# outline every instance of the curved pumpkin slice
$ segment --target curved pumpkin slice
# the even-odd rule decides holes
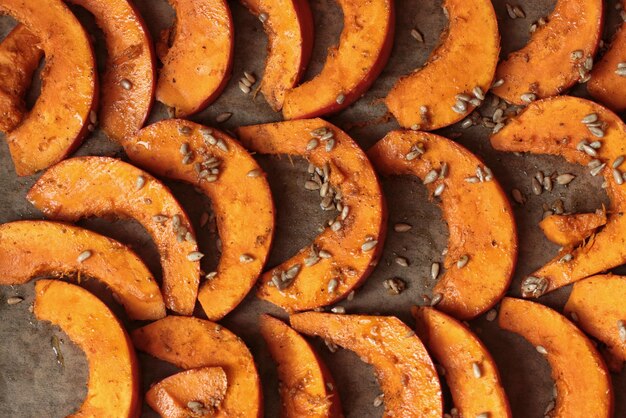
[[[343,11],[344,23],[338,46],[329,49],[323,69],[314,79],[286,92],[283,110],[284,119],[294,119],[311,118],[337,112],[347,107],[354,102],[371,86],[386,64],[390,54],[393,41],[395,22],[394,3],[390,0],[371,0],[366,2],[353,0],[337,0]]]
[[[43,79],[41,93],[33,108],[21,123],[6,136],[17,174],[22,176],[30,175],[63,159],[80,144],[87,130],[91,112],[96,103],[97,84],[93,52],[86,32],[68,8],[59,0],[1,0],[0,5],[0,12],[7,13],[22,23],[39,39],[46,56],[46,66],[42,74]]]
[[[313,43],[313,20],[308,0],[291,0],[287,1],[273,0],[242,0],[245,6],[256,16],[263,14],[266,18],[263,23],[268,39],[268,48],[264,71],[260,89],[271,108],[276,111],[281,111],[286,91],[293,88],[297,85],[307,66],[311,55]]]
[[[282,402],[281,417],[286,418],[337,418],[342,417],[340,402],[332,377],[326,367],[310,345],[302,336],[280,320],[265,314],[260,317],[260,330],[272,357],[278,365],[279,387]]]
[[[454,404],[462,417],[477,417],[485,413],[490,417],[508,418],[512,417],[507,396],[501,384],[499,373],[496,365],[486,348],[476,335],[460,322],[447,315],[429,307],[413,307],[412,313],[416,320],[416,326],[417,334],[437,363],[445,369],[445,377],[452,394]]]
[[[258,164],[240,144],[223,133],[188,121],[171,119],[155,123],[143,129],[127,143],[126,154],[138,165],[158,175],[188,182],[199,188],[211,199],[222,244],[222,250],[216,276],[202,285],[198,298],[209,320],[219,320],[236,307],[255,284],[268,256],[273,237],[274,225],[274,207],[269,186]],[[191,159],[181,155],[180,149],[186,150]],[[219,174],[213,175],[210,167],[219,170]]]
[[[225,396],[227,388],[227,375],[221,367],[204,367],[200,368],[187,370],[168,377],[151,387],[146,394],[146,403],[163,418],[188,418],[194,414],[207,415],[211,413],[215,413]]]
[[[134,166],[112,158],[100,157],[82,157],[66,160],[56,165],[44,173],[27,194],[28,200],[48,217],[57,220],[73,222],[81,218],[90,216],[103,217],[119,216],[134,219],[146,229],[156,244],[160,254],[163,273],[163,285],[162,290],[166,307],[180,314],[191,315],[195,306],[199,277],[199,259],[201,255],[198,251],[191,225],[184,211],[166,187],[161,182]]]
[[[558,0],[553,11],[547,18],[548,23],[538,28],[532,35],[527,45],[521,49],[512,53],[498,65],[496,72],[496,80],[503,80],[503,84],[494,88],[492,92],[510,103],[522,105],[536,98],[543,98],[561,94],[576,83],[587,78],[602,33],[604,8],[602,0]]]
[[[60,327],[72,341],[84,351],[89,365],[89,374],[87,396],[79,410],[69,417],[109,417],[132,418],[139,416],[141,405],[139,393],[139,371],[134,349],[122,325],[105,304],[85,289],[65,282],[53,280],[39,280],[35,285],[34,314],[38,320],[47,321]]]
[[[226,0],[169,0],[176,13],[175,26],[165,30],[156,50],[168,51],[158,55],[163,65],[159,73],[156,92],[156,99],[173,109],[175,116],[184,117],[201,111],[219,96],[229,80],[232,65],[234,38],[232,16]]]
[[[606,362],[610,365],[615,363],[614,358],[618,360],[614,371],[619,371],[626,360],[626,329],[624,325],[626,318],[626,309],[623,303],[626,293],[626,278],[621,276],[605,275],[599,275],[585,279],[574,284],[568,300],[564,308],[564,312],[569,315],[575,314],[577,325],[587,333],[606,344],[608,357]]]
[[[592,343],[578,328],[559,313],[538,303],[508,297],[503,299],[499,314],[499,324],[501,328],[520,335],[537,348],[539,352],[544,354],[551,367],[557,393],[555,410],[550,415],[554,417],[576,417],[592,416],[598,418],[608,418],[613,416],[613,392],[609,373],[602,358]]]
[[[496,15],[490,0],[469,1],[461,0],[445,0],[444,8],[447,12],[449,24],[448,29],[443,32],[440,44],[432,53],[425,65],[411,74],[400,79],[393,87],[385,99],[385,104],[403,127],[417,127],[421,130],[432,130],[444,127],[459,121],[472,111],[484,98],[484,94],[491,86],[499,57],[500,39]],[[458,100],[457,95],[467,95],[466,100]],[[471,98],[475,103],[468,103]]]
[[[607,220],[606,214],[603,210],[596,213],[585,213],[566,215],[550,215],[542,220],[539,225],[547,239],[561,246],[573,246],[578,244],[592,235],[600,227],[606,224]]]
[[[309,312],[290,316],[290,321],[293,328],[302,333],[317,336],[354,352],[364,361],[374,367],[384,396],[385,408],[385,416],[412,418],[441,417],[443,413],[441,388],[433,363],[422,343],[411,329],[395,317],[354,315],[343,315]]]
[[[626,209],[626,185],[618,185],[611,171],[615,160],[626,153],[626,127],[619,117],[607,109],[590,101],[574,97],[562,96],[542,100],[532,103],[518,116],[490,139],[494,148],[504,151],[558,155],[573,163],[586,164],[593,159],[597,159],[606,164],[603,173],[607,183],[607,191],[611,204],[606,225],[590,239],[575,248],[567,248],[525,280],[522,285],[523,295],[537,297],[545,293],[592,275],[626,263],[626,219],[622,214]],[[589,127],[580,120],[595,113],[600,123],[607,125],[602,131],[601,148],[591,151],[596,157],[589,156],[582,147],[584,139],[589,142],[599,139],[590,133]],[[622,164],[617,169],[624,170],[626,165]]]
[[[183,369],[189,369],[201,367],[222,367],[227,376],[228,386],[224,400],[220,407],[217,417],[240,417],[261,418],[263,413],[262,402],[262,389],[253,358],[248,349],[241,339],[218,324],[212,322],[191,317],[169,316],[132,332],[132,339],[137,348],[161,360],[169,362]]]
[[[413,131],[392,131],[370,149],[368,155],[378,171],[384,175],[415,175],[422,179],[433,196],[439,195],[439,200],[449,231],[448,249],[444,263],[446,271],[435,287],[433,292],[441,294],[442,300],[436,307],[459,319],[472,319],[494,306],[508,288],[515,265],[517,254],[517,236],[514,218],[510,205],[500,186],[480,160],[467,150],[451,140],[432,134]],[[445,170],[444,176],[439,175]]]
[[[302,156],[318,167],[326,167],[328,182],[341,198],[342,211],[332,225],[314,239],[313,246],[317,251],[326,251],[330,257],[311,257],[311,246],[306,247],[293,257],[263,274],[258,295],[290,312],[311,309],[331,304],[345,297],[365,280],[377,263],[382,249],[386,231],[386,209],[379,182],[367,157],[355,142],[345,133],[333,125],[320,119],[311,119],[242,127],[237,130],[238,138],[248,149],[263,154],[285,154]],[[310,150],[311,135],[324,131],[331,139]]]

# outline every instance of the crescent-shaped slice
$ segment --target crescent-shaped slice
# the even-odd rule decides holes
[[[584,213],[564,215],[558,215],[554,214],[547,217],[540,221],[539,225],[547,239],[561,246],[574,246],[593,235],[598,228],[606,224],[607,220],[606,212],[602,210],[595,213]]]
[[[386,64],[392,48],[395,23],[394,1],[388,0],[369,0],[365,2],[353,0],[337,0],[342,9],[344,19],[344,23],[338,46],[330,48],[323,68],[316,77],[286,92],[282,111],[285,119],[296,119],[311,118],[337,112],[347,107],[358,99],[374,82]]]
[[[95,278],[106,284],[124,307],[130,319],[145,320],[159,319],[165,316],[165,307],[158,285],[149,270],[131,249],[116,241],[85,229],[65,224],[45,221],[17,221],[0,225],[0,285],[12,285],[23,284],[36,277],[47,276],[65,276],[77,274]]]
[[[184,211],[166,186],[142,170],[116,159],[104,157],[81,157],[65,160],[46,171],[28,192],[27,199],[50,219],[72,222],[85,217],[115,217],[132,218],[141,224],[152,237],[160,253],[163,276],[162,291],[166,307],[180,314],[192,315],[195,304],[199,279],[199,260],[203,254],[198,252],[192,227]]]
[[[172,119],[155,123],[141,130],[126,146],[126,153],[134,163],[157,175],[184,181],[192,184],[200,189],[211,199],[222,244],[222,249],[216,275],[202,285],[198,298],[209,320],[219,320],[236,307],[255,284],[268,256],[273,238],[274,224],[274,207],[270,189],[264,174],[257,163],[239,143],[222,132],[187,121]],[[181,148],[185,154],[181,156]]]
[[[415,127],[421,130],[433,130],[447,126],[460,120],[470,113],[480,103],[491,86],[499,57],[500,39],[495,11],[490,0],[467,1],[463,0],[445,0],[443,5],[448,17],[448,28],[443,33],[439,45],[431,54],[425,65],[399,80],[393,87],[385,99],[385,104],[403,128]]]
[[[499,373],[496,365],[487,349],[474,333],[469,330],[465,325],[449,316],[433,308],[427,307],[413,307],[412,313],[416,320],[416,328],[417,334],[424,344],[435,361],[442,366],[445,371],[445,379],[450,389],[455,406],[462,417],[478,417],[486,413],[491,417],[508,418],[512,417],[507,396],[501,384]]]
[[[621,176],[620,170],[626,169],[626,164],[617,164],[613,173],[613,163],[626,153],[626,127],[619,117],[604,107],[584,99],[566,96],[561,96],[533,102],[506,126],[491,137],[491,144],[495,149],[503,151],[558,155],[573,163],[596,165],[600,163],[607,165],[597,167],[593,170],[604,175],[607,185],[606,190],[611,203],[607,210],[608,220],[605,226],[596,234],[576,247],[566,247],[554,258],[523,281],[522,290],[524,296],[538,296],[589,276],[626,263],[626,219],[622,214],[626,209],[626,185],[617,184],[615,177]],[[602,146],[596,150],[587,145],[597,140]],[[589,125],[582,122],[585,117],[597,120]],[[590,133],[590,128],[603,137],[599,138]]]
[[[279,389],[281,396],[281,418],[339,418],[343,416],[338,395],[334,381],[327,368],[308,342],[299,334],[283,322],[264,313],[260,318],[260,330],[272,357],[278,366],[279,383]]]
[[[500,62],[496,71],[496,80],[504,80],[501,85],[492,89],[493,93],[513,104],[522,105],[537,98],[544,98],[561,94],[576,83],[586,81],[593,64],[593,59],[602,35],[604,5],[602,0],[558,0],[554,9],[547,19],[547,23],[534,32],[526,46],[510,54],[507,59]]]
[[[89,368],[89,377],[87,385],[87,396],[79,410],[68,417],[107,417],[134,418],[140,415],[141,404],[139,390],[139,370],[133,346],[122,325],[119,321],[103,302],[83,288],[65,282],[54,280],[39,280],[35,285],[34,314],[38,320],[48,321],[61,328],[75,344],[85,352]]]
[[[458,144],[441,136],[415,131],[392,131],[368,151],[371,161],[382,175],[414,175],[424,180],[429,191],[440,204],[449,230],[448,250],[444,262],[445,272],[433,290],[443,297],[437,307],[458,319],[471,319],[490,309],[501,298],[508,288],[517,259],[517,236],[514,218],[510,205],[502,189],[489,170],[480,159]]]
[[[557,395],[555,407],[550,416],[560,418],[593,416],[595,418],[609,418],[613,416],[613,392],[609,373],[602,358],[592,343],[578,328],[559,313],[538,303],[508,297],[503,299],[499,313],[499,324],[501,328],[520,335],[537,348],[538,352],[544,355],[552,370],[552,376],[555,382]]]
[[[61,160],[71,153],[82,141],[86,132],[92,110],[95,106],[97,94],[97,77],[93,52],[88,36],[81,25],[64,3],[59,0],[1,0],[0,5],[0,13],[7,13],[22,23],[39,39],[46,56],[46,66],[42,73],[42,87],[40,95],[33,108],[16,128],[8,133],[6,137],[17,174],[21,176],[30,175]]]
[[[225,396],[227,388],[227,375],[221,367],[201,367],[180,372],[164,379],[152,386],[146,394],[146,403],[163,418],[188,418],[194,414],[214,416]]]
[[[291,312],[311,309],[331,304],[345,297],[365,280],[375,266],[381,253],[386,232],[386,208],[378,179],[366,155],[348,135],[333,125],[320,119],[311,119],[242,127],[237,130],[238,138],[248,149],[263,154],[287,154],[305,157],[320,170],[329,191],[325,194],[330,200],[330,205],[340,203],[341,212],[337,216],[333,224],[316,237],[312,245],[304,248],[298,254],[263,274],[258,296]],[[311,136],[321,134],[326,141]],[[317,255],[324,250],[324,258]]]
[[[263,413],[262,402],[262,389],[253,358],[243,341],[238,337],[218,324],[209,321],[191,317],[169,316],[132,332],[132,338],[137,349],[157,358],[171,363],[183,369],[191,369],[201,367],[222,367],[227,377],[228,387],[217,417],[261,418]]]
[[[184,117],[201,111],[219,96],[226,85],[230,76],[232,64],[234,41],[234,29],[230,10],[226,0],[169,0],[177,15],[174,26],[164,31],[157,47],[157,51],[166,51],[158,55],[163,65],[159,73],[156,92],[157,100],[171,107],[176,117]]]
[[[385,410],[385,417],[421,418],[434,417],[439,418],[443,415],[442,396],[439,380],[432,361],[421,341],[409,327],[395,317],[354,315],[344,315],[310,312],[291,315],[290,321],[293,328],[300,332],[310,335],[317,336],[354,352],[365,362],[373,366],[384,396]]]
[[[293,88],[297,85],[307,66],[311,55],[313,43],[313,20],[308,0],[242,0],[245,6],[256,16],[262,16],[263,25],[268,38],[268,48],[264,71],[260,89],[271,108],[276,111],[281,111],[286,91]]]

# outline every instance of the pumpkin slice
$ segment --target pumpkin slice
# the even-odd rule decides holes
[[[308,0],[291,0],[287,1],[273,0],[242,0],[245,6],[256,16],[261,16],[268,39],[268,48],[263,77],[261,82],[260,89],[271,108],[276,111],[281,111],[286,91],[293,88],[297,85],[307,66],[311,55],[313,43],[313,20]]]
[[[476,105],[480,103],[491,86],[499,57],[500,39],[495,11],[490,0],[467,1],[463,0],[445,0],[443,6],[447,13],[449,25],[443,32],[439,45],[431,54],[425,65],[399,80],[393,87],[385,99],[386,105],[403,127],[413,127],[423,130],[433,130],[447,126],[460,120],[473,111]],[[462,101],[456,95],[465,95]]]
[[[80,408],[70,417],[109,417],[134,418],[139,416],[141,407],[139,392],[139,371],[134,349],[122,325],[119,321],[103,302],[83,288],[65,282],[54,280],[39,280],[35,285],[34,314],[38,320],[48,321],[61,328],[76,345],[83,350],[87,358],[89,373],[87,396]]]
[[[604,362],[592,343],[577,327],[556,311],[537,303],[508,297],[503,299],[499,314],[499,324],[501,328],[520,335],[537,348],[537,351],[543,354],[550,365],[557,392],[556,405],[550,416],[557,417],[577,417],[592,416],[598,418],[608,418],[613,416],[613,394],[610,377]]]
[[[227,376],[228,386],[225,397],[219,409],[218,417],[262,417],[262,389],[253,358],[248,349],[241,339],[218,324],[212,322],[191,317],[169,316],[132,332],[132,339],[138,349],[161,360],[169,362],[183,369],[191,369],[201,367],[222,367]]]
[[[600,227],[606,224],[607,220],[605,211],[599,211],[595,213],[585,213],[565,215],[551,215],[543,219],[539,224],[546,238],[555,243],[561,246],[573,246],[578,244],[592,235]]]
[[[159,73],[156,92],[156,99],[173,109],[174,116],[184,117],[201,111],[219,96],[226,85],[230,76],[232,64],[234,39],[233,24],[230,10],[226,0],[169,0],[176,13],[175,24],[163,32],[157,46],[159,57],[163,65]]]
[[[305,339],[282,321],[263,313],[260,319],[260,330],[272,357],[278,365],[279,387],[282,402],[281,417],[286,418],[336,418],[343,417],[338,394],[332,377],[320,358]]]
[[[445,377],[452,394],[454,404],[462,417],[477,417],[487,412],[488,416],[504,418],[512,417],[507,396],[501,384],[499,373],[496,365],[483,343],[465,325],[449,316],[429,307],[413,307],[412,313],[416,320],[416,326],[417,334],[426,346],[431,355],[445,370]]]
[[[198,251],[191,225],[184,211],[167,188],[161,182],[138,168],[116,159],[104,157],[79,157],[61,162],[44,173],[27,194],[29,201],[50,219],[72,222],[84,217],[118,217],[132,218],[141,224],[153,238],[160,253],[163,272],[163,283],[162,290],[166,307],[180,314],[191,315],[195,306],[199,277],[199,259],[202,255]]]
[[[153,320],[165,317],[165,307],[158,285],[149,270],[131,249],[116,241],[85,229],[60,223],[44,221],[17,221],[0,225],[0,285],[16,285],[25,283],[35,277],[48,276],[66,276],[76,274],[95,278],[107,285],[123,306],[131,319],[144,320]]]
[[[38,39],[24,25],[18,25],[0,42],[0,131],[9,132],[19,125],[27,112],[24,98],[30,86],[34,73],[38,66],[43,55]]]
[[[313,244],[303,249],[293,257],[263,274],[258,296],[279,306],[290,312],[311,309],[331,304],[345,297],[365,280],[377,263],[382,249],[386,231],[386,209],[379,182],[366,155],[348,135],[333,125],[320,119],[311,119],[242,127],[237,130],[240,141],[250,150],[264,154],[285,154],[302,156],[318,167],[326,167],[330,188],[339,193],[342,210],[331,227],[327,228],[315,238]],[[310,137],[321,133],[331,137],[326,142]],[[312,140],[320,144],[308,151]],[[321,257],[316,254],[324,250],[329,257]]]
[[[425,182],[430,193],[440,203],[449,231],[448,249],[444,262],[445,272],[433,290],[443,297],[436,307],[459,319],[471,319],[492,308],[508,288],[517,258],[517,236],[514,218],[510,205],[502,189],[489,170],[477,157],[455,142],[433,134],[413,131],[392,131],[367,152],[377,170],[384,175],[416,175]]]
[[[503,80],[502,84],[491,91],[511,103],[521,105],[533,100],[561,94],[576,83],[586,81],[601,37],[603,24],[603,0],[558,0],[553,11],[546,19],[548,23],[538,27],[525,47],[508,55],[507,59],[499,63],[496,72],[496,80]]]
[[[626,263],[626,219],[622,214],[626,209],[626,185],[618,185],[612,172],[612,165],[619,156],[626,155],[626,127],[619,117],[607,109],[590,101],[573,97],[563,96],[546,99],[532,103],[518,116],[490,139],[494,148],[504,151],[558,155],[573,163],[586,164],[596,158],[607,166],[602,171],[607,183],[607,191],[611,204],[607,211],[608,217],[606,225],[590,239],[574,248],[565,248],[554,258],[522,282],[523,295],[536,297],[589,276]],[[580,121],[592,113],[596,115],[600,123],[606,124],[601,139],[591,134],[587,125]],[[582,147],[584,140],[590,142],[598,140],[602,143],[599,149],[590,151],[595,157],[588,155]],[[621,170],[626,169],[626,164],[620,164],[616,169]]]
[[[393,41],[395,22],[394,2],[390,0],[371,0],[366,2],[351,0],[337,0],[343,11],[344,23],[338,46],[330,48],[323,69],[316,77],[286,92],[282,115],[287,119],[311,118],[337,112],[347,107],[358,99],[374,82],[386,64],[390,54]]]
[[[79,22],[61,0],[3,0],[0,4],[0,13],[6,13],[22,23],[39,39],[46,56],[46,66],[42,74],[42,87],[40,95],[33,108],[19,125],[5,136],[18,176],[30,175],[63,159],[80,145],[87,130],[91,111],[95,107],[97,90],[97,78],[93,53],[88,36]]]
[[[269,186],[259,165],[239,143],[223,133],[188,121],[171,119],[155,123],[143,129],[127,143],[126,153],[136,164],[158,175],[188,182],[199,188],[211,199],[222,244],[222,251],[216,275],[202,285],[198,298],[209,320],[219,320],[237,306],[254,285],[265,264],[272,242],[274,227],[274,207]],[[212,174],[210,166],[220,171],[217,175]],[[181,156],[181,149],[186,152]]]
[[[307,312],[290,316],[291,326],[301,333],[317,336],[354,352],[364,361],[374,367],[384,396],[385,416],[402,417],[435,417],[440,418],[443,414],[441,389],[436,371],[430,357],[419,339],[411,329],[395,317],[354,315],[342,315],[323,313]]]
[[[168,377],[152,386],[146,394],[146,403],[163,418],[187,418],[195,414],[202,415],[213,415],[219,407],[225,396],[227,388],[227,375],[221,367],[204,367],[200,368],[187,370]]]
[[[607,357],[607,364],[613,365],[612,370],[616,372],[620,371],[626,358],[626,329],[623,324],[626,319],[626,310],[622,302],[626,296],[626,278],[621,276],[605,275],[597,275],[578,282],[573,285],[571,294],[564,308],[565,313],[576,318],[576,324],[587,333],[606,344]]]

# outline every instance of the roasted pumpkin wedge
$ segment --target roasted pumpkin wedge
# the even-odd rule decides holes
[[[311,309],[331,304],[345,297],[365,280],[377,263],[383,246],[386,230],[386,209],[379,182],[366,155],[348,135],[333,125],[320,119],[311,119],[242,127],[236,130],[240,141],[250,150],[264,154],[286,154],[303,156],[318,168],[327,185],[328,207],[339,202],[341,210],[333,223],[314,239],[312,245],[301,250],[298,254],[263,274],[258,295],[290,312]],[[319,144],[312,148],[310,144]]]
[[[323,69],[315,78],[287,91],[282,111],[285,119],[296,119],[311,118],[337,112],[347,107],[354,102],[371,86],[386,64],[390,54],[393,41],[395,22],[394,3],[390,0],[369,0],[365,2],[353,0],[337,0],[343,11],[344,23],[338,46],[330,48]]]
[[[568,300],[564,308],[564,312],[575,319],[576,323],[582,330],[606,344],[607,357],[607,363],[615,373],[620,371],[626,358],[626,310],[623,301],[626,296],[626,278],[621,276],[605,275],[597,275],[580,281],[574,284]]]
[[[61,0],[3,0],[0,4],[0,13],[6,13],[22,23],[39,39],[46,56],[46,66],[42,74],[42,87],[40,95],[33,108],[16,128],[9,132],[6,137],[17,174],[22,176],[29,175],[48,167],[66,157],[81,143],[90,122],[90,115],[95,106],[97,94],[97,77],[93,52],[88,36],[79,22]]]
[[[550,365],[556,388],[556,405],[550,416],[559,418],[592,416],[599,418],[608,418],[613,416],[613,392],[609,373],[602,358],[592,343],[578,328],[559,313],[538,303],[508,297],[503,299],[499,314],[499,324],[501,328],[518,334],[534,345],[539,353],[543,354]]]
[[[593,59],[602,35],[603,21],[603,0],[558,0],[545,25],[539,25],[526,46],[508,55],[507,59],[500,62],[496,71],[496,80],[502,80],[501,85],[493,88],[492,92],[507,101],[519,105],[526,104],[533,100],[561,94],[576,83],[587,81],[593,64]]]
[[[268,256],[273,237],[274,225],[274,208],[270,188],[259,165],[239,143],[222,132],[187,121],[172,119],[155,123],[143,129],[127,143],[126,153],[134,163],[158,175],[188,182],[199,188],[211,199],[222,244],[220,261],[216,271],[201,287],[198,298],[209,320],[219,320],[236,307],[255,284]]]
[[[45,221],[17,221],[0,225],[0,285],[12,285],[23,284],[35,277],[48,276],[66,276],[76,274],[94,278],[106,284],[124,307],[130,319],[145,320],[153,320],[165,317],[165,307],[158,285],[149,270],[131,249],[116,241],[85,229],[65,224]]]
[[[367,152],[376,169],[383,175],[414,175],[422,179],[432,196],[441,206],[449,231],[448,249],[444,262],[445,272],[435,287],[434,292],[443,296],[437,307],[459,319],[472,319],[494,306],[508,288],[517,259],[517,236],[514,218],[510,205],[503,191],[489,169],[477,157],[455,142],[433,134],[413,131],[392,131]]]
[[[545,293],[592,275],[626,263],[626,219],[622,214],[626,209],[626,185],[620,185],[615,179],[621,175],[620,170],[626,169],[626,165],[620,162],[621,156],[626,155],[626,127],[617,115],[597,104],[580,98],[562,96],[542,100],[532,103],[506,126],[491,137],[492,147],[503,151],[558,155],[573,163],[591,164],[594,174],[603,174],[607,183],[607,191],[611,204],[607,211],[608,217],[606,225],[591,238],[574,248],[566,247],[554,258],[523,281],[522,290],[524,296],[538,297]],[[595,141],[602,146],[595,150],[590,144]]]
[[[248,349],[241,339],[218,324],[212,322],[191,317],[169,316],[132,332],[132,339],[138,349],[161,360],[169,362],[183,369],[191,369],[201,367],[222,367],[227,377],[228,387],[217,417],[255,418],[261,418],[263,413],[262,402],[262,389],[253,358]]]
[[[292,315],[290,319],[292,327],[298,331],[310,335],[317,336],[354,352],[364,361],[374,367],[384,396],[385,416],[402,417],[435,417],[439,418],[443,415],[442,396],[438,377],[431,359],[422,343],[411,329],[395,317],[333,314],[309,312]]]
[[[443,6],[448,18],[448,28],[443,33],[439,45],[431,54],[425,65],[399,80],[393,87],[385,99],[385,104],[403,127],[411,127],[422,130],[433,130],[455,123],[467,115],[484,100],[485,94],[491,86],[499,57],[500,39],[496,15],[490,0],[469,1],[461,0],[445,0]]]
[[[416,328],[417,334],[424,344],[435,361],[443,367],[447,384],[450,388],[455,406],[462,417],[478,417],[485,413],[490,417],[508,418],[512,417],[507,396],[501,384],[499,373],[496,365],[486,348],[476,335],[460,322],[445,314],[433,308],[427,307],[413,307],[412,313],[416,320]]]
[[[311,55],[313,43],[313,20],[308,0],[242,0],[243,4],[255,15],[261,17],[268,40],[268,46],[266,62],[260,89],[271,108],[276,111],[281,111],[286,91],[295,87],[299,82],[308,64]]]
[[[338,395],[332,377],[320,358],[306,340],[290,327],[280,320],[265,314],[260,316],[260,330],[272,357],[278,365],[279,387],[282,402],[281,417],[286,418],[338,418],[343,416]]]
[[[163,31],[157,45],[157,52],[163,65],[159,72],[156,94],[158,100],[171,108],[175,116],[184,117],[201,111],[219,96],[229,79],[232,65],[234,38],[233,24],[230,10],[226,0],[169,0],[176,13],[175,25]]]
[[[38,320],[51,322],[61,328],[76,345],[83,350],[87,358],[89,373],[87,388],[87,396],[80,408],[70,417],[108,417],[135,418],[139,416],[141,407],[139,391],[139,369],[133,346],[122,325],[103,302],[83,288],[65,282],[54,280],[38,280],[35,285],[34,314]]]
[[[593,235],[598,228],[606,224],[607,220],[606,213],[601,210],[595,213],[585,213],[565,215],[551,215],[543,219],[539,224],[545,236],[551,241],[561,246],[573,246],[579,244],[584,240]]]
[[[66,160],[54,166],[44,173],[27,194],[29,201],[50,219],[72,222],[84,217],[115,217],[132,218],[141,224],[152,237],[160,253],[163,272],[163,283],[162,290],[166,307],[180,314],[192,315],[195,304],[199,280],[199,259],[203,256],[198,251],[192,227],[183,209],[174,198],[168,188],[155,178],[135,167],[116,159],[104,157],[80,157]]]
[[[163,418],[187,418],[191,416],[214,416],[225,396],[227,388],[227,375],[221,367],[202,367],[184,371],[168,377],[152,386],[146,394],[146,403]]]

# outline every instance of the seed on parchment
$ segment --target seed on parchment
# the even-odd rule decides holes
[[[6,303],[9,305],[15,305],[21,303],[24,299],[21,297],[18,296],[8,297]]]
[[[240,80],[238,84],[239,89],[245,94],[249,94],[251,92],[251,88],[242,80]]]
[[[435,306],[440,303],[443,298],[443,295],[440,293],[434,293],[430,303],[430,306]]]
[[[404,257],[397,256],[394,260],[396,264],[397,264],[403,267],[408,267],[409,265],[409,264],[408,260]]]
[[[531,182],[531,186],[532,190],[535,195],[540,195],[542,192],[543,191],[542,186],[537,180],[536,178],[532,178]]]
[[[81,252],[77,258],[77,261],[80,263],[84,262],[92,256],[92,251],[88,250],[84,250],[86,251]]]
[[[552,191],[553,187],[553,182],[551,177],[550,176],[546,176],[544,177],[543,186],[546,191]]]
[[[488,311],[486,315],[486,320],[490,322],[494,321],[496,319],[497,315],[497,311],[496,309],[492,309]]]
[[[467,118],[468,119],[464,119],[461,124],[461,128],[466,129],[472,126],[473,126],[473,122],[471,119]]]
[[[384,394],[380,394],[375,398],[373,402],[373,406],[377,408],[381,406],[383,403],[384,398]]]
[[[513,5],[513,11],[517,18],[525,18],[526,16],[523,10],[519,5],[515,5],[514,7]]]
[[[232,112],[223,112],[216,117],[216,121],[217,123],[221,123],[225,122],[231,118],[233,114]]]
[[[410,31],[411,36],[419,42],[422,43],[424,42],[424,38],[420,31],[414,28]]]
[[[606,163],[602,163],[602,164],[590,170],[590,174],[595,177],[596,176],[603,170],[606,165]]]
[[[265,13],[261,13],[258,15],[258,19],[263,23],[265,23],[267,20],[269,16]]]
[[[512,5],[508,3],[505,4],[508,16],[512,19],[516,19],[517,17],[517,16]]]
[[[410,224],[404,223],[396,223],[394,226],[394,231],[397,232],[406,232],[412,229],[412,227]]]
[[[554,400],[553,400],[549,402],[544,411],[544,415],[549,417],[549,413],[555,408],[556,404]]]
[[[243,73],[246,80],[252,84],[253,84],[256,82],[256,78],[254,74],[253,73],[248,71],[244,71]]]
[[[525,199],[520,190],[515,188],[510,191],[515,202],[521,205],[525,203]]]
[[[204,254],[198,251],[193,251],[187,254],[187,258],[188,260],[193,262],[198,261],[205,256],[204,255]]]
[[[406,287],[406,282],[398,278],[390,278],[383,281],[383,285],[390,295],[398,295],[404,291]]]
[[[438,278],[440,271],[440,264],[436,262],[435,262],[431,264],[431,278],[432,280],[436,280]]]
[[[561,185],[566,185],[568,184],[575,179],[575,176],[571,174],[568,173],[564,174],[558,175],[556,179],[558,184]]]
[[[536,348],[536,351],[543,355],[549,354],[546,348],[540,345],[538,345],[534,348]]]

